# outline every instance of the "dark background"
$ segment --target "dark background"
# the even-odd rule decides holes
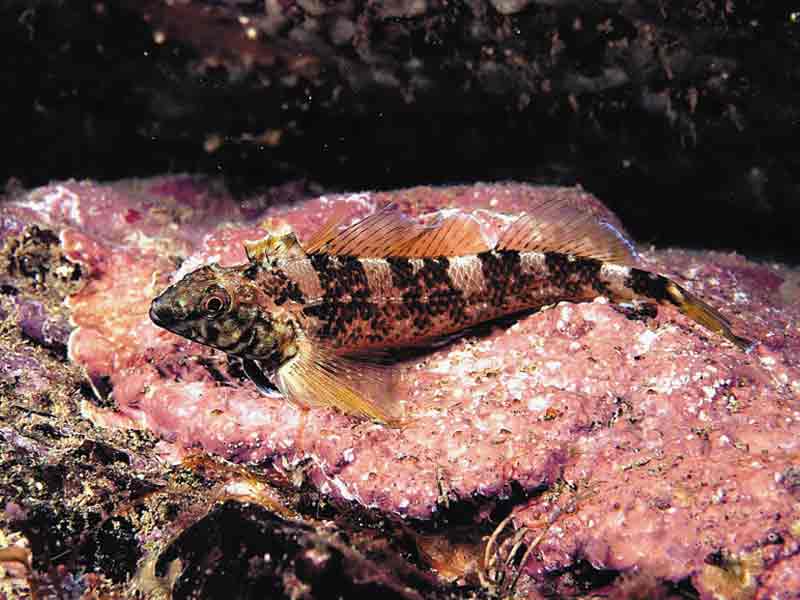
[[[0,175],[10,190],[67,178],[115,179],[178,172],[220,175],[241,197],[290,180],[304,179],[313,189],[340,190],[388,189],[412,185],[504,180],[584,186],[617,212],[639,242],[737,250],[756,257],[800,261],[796,230],[800,207],[800,6],[785,2],[504,0],[461,2],[441,0],[339,1],[133,0],[126,2],[5,2],[0,10],[3,137],[5,149]]]

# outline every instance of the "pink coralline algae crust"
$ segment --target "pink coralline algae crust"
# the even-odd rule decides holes
[[[771,267],[754,265],[738,257],[672,251],[654,254],[651,265],[686,278],[693,289],[741,317],[740,328],[760,342],[749,356],[738,352],[663,309],[653,327],[614,318],[606,306],[558,307],[531,319],[548,348],[539,365],[559,364],[548,383],[556,389],[576,389],[586,395],[583,405],[600,397],[611,399],[618,407],[610,421],[597,409],[595,427],[570,441],[571,458],[561,477],[580,486],[576,511],[561,515],[540,543],[536,557],[527,564],[528,571],[538,575],[572,563],[580,555],[598,569],[638,569],[672,581],[700,573],[695,582],[701,593],[716,590],[715,561],[723,566],[745,562],[755,576],[769,563],[797,553],[798,489],[797,467],[800,372],[798,368],[797,297],[780,297],[778,280],[792,281],[794,274]],[[516,515],[516,524],[540,531],[553,507],[537,499]],[[561,337],[559,330],[575,332]]]
[[[800,379],[799,276],[781,265],[757,264],[736,255],[648,250],[642,257],[645,268],[668,274],[724,311],[739,332],[759,341],[748,355],[666,307],[653,319],[633,319],[601,298],[586,304],[561,303],[509,324],[498,325],[400,365],[398,399],[410,424],[397,430],[325,410],[302,412],[278,396],[266,398],[249,382],[231,374],[224,356],[155,327],[146,316],[150,300],[167,284],[206,261],[234,264],[245,260],[241,241],[261,238],[265,230],[293,228],[303,240],[324,221],[336,203],[350,204],[355,219],[392,200],[412,217],[453,206],[474,212],[496,234],[504,213],[515,213],[541,195],[564,194],[602,214],[602,204],[581,190],[510,185],[482,185],[329,196],[242,210],[221,192],[211,197],[207,187],[187,179],[167,179],[112,188],[85,183],[62,184],[36,190],[18,203],[43,222],[62,227],[62,244],[68,256],[89,270],[89,285],[68,299],[76,328],[70,336],[69,356],[86,368],[93,380],[110,382],[117,410],[111,412],[86,404],[87,415],[102,427],[146,427],[161,436],[165,459],[200,448],[238,462],[258,462],[279,469],[300,468],[323,494],[384,513],[429,520],[453,501],[508,496],[514,482],[527,492],[548,487],[576,489],[576,506],[555,518],[526,565],[535,579],[583,558],[597,568],[647,571],[672,581],[690,577],[703,594],[715,589],[715,565],[757,555],[766,581],[797,579],[793,563],[800,481],[797,464]],[[515,524],[539,532],[561,501],[546,493],[515,512]]]

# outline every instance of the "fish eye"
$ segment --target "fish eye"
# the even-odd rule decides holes
[[[226,310],[230,303],[230,297],[224,290],[219,289],[209,294],[209,295],[203,302],[203,308],[207,316],[212,317],[217,316]]]

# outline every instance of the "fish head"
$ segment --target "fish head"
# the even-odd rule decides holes
[[[149,313],[151,319],[156,325],[188,339],[223,351],[230,355],[249,359],[282,361],[291,356],[294,338],[293,324],[272,307],[253,281],[244,274],[241,267],[222,267],[212,263],[186,274],[181,280],[167,288],[152,301]]]

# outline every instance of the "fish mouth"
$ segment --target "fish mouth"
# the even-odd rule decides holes
[[[163,297],[159,296],[152,300],[149,312],[149,316],[152,322],[158,326],[168,329],[175,323],[174,314],[168,303],[164,301]]]

